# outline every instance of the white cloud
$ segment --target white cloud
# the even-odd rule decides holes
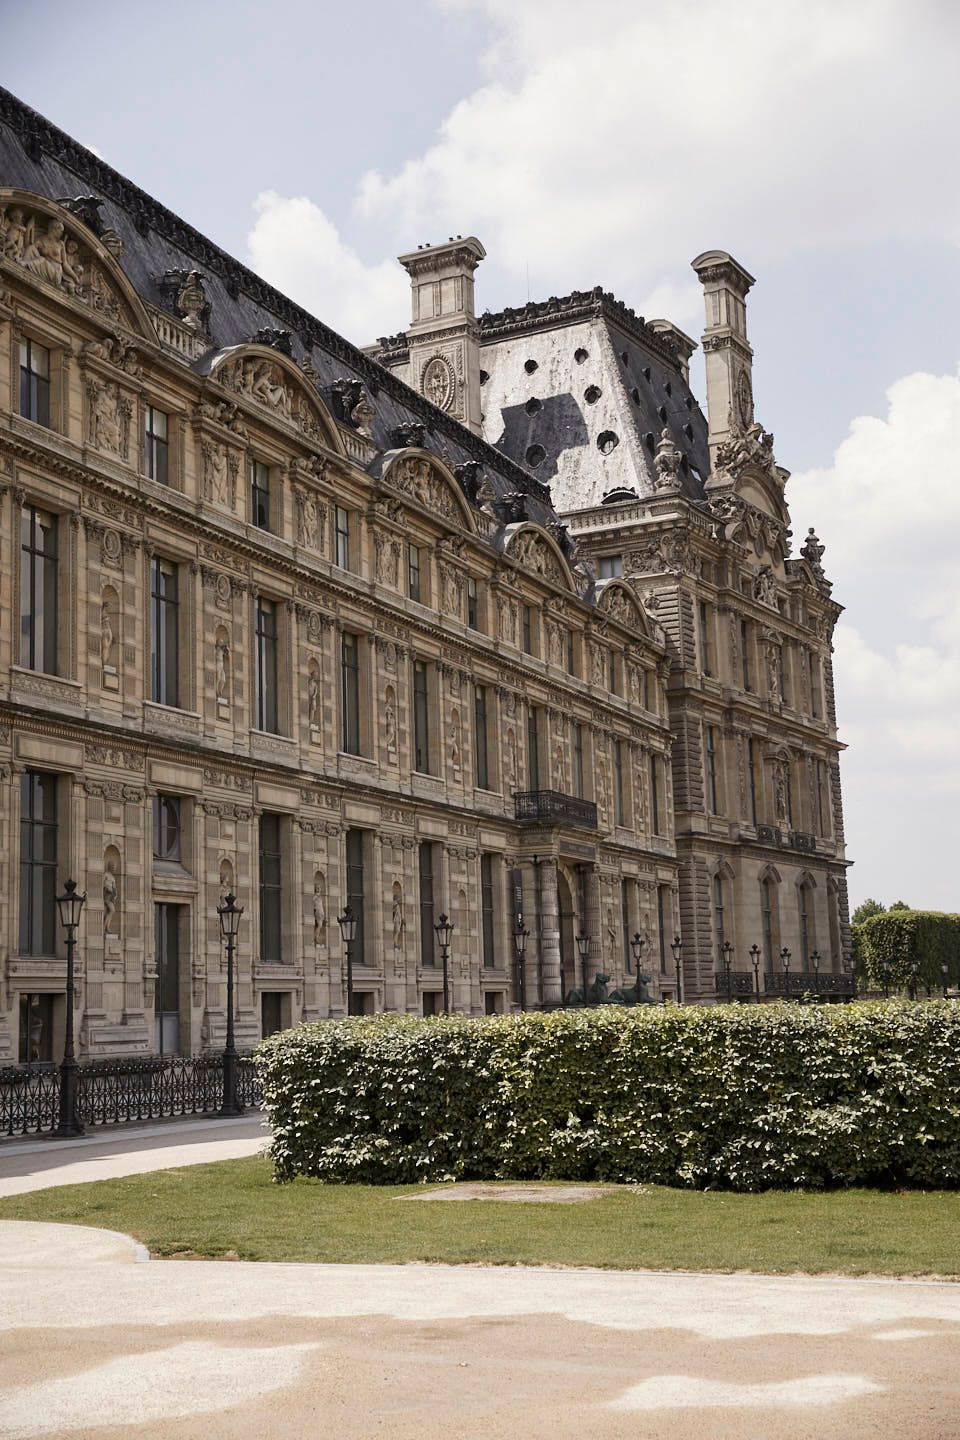
[[[335,226],[317,205],[305,197],[286,198],[267,190],[255,200],[257,220],[247,239],[250,263],[255,270],[276,287],[296,300],[355,343],[362,344],[403,327],[409,317],[408,281],[401,269],[390,260],[368,266],[341,238]]]
[[[825,563],[837,599],[849,607],[837,627],[835,665],[841,733],[851,744],[843,765],[849,850],[857,863],[850,879],[855,899],[872,892],[889,901],[902,891],[913,904],[960,909],[955,863],[958,834],[954,799],[960,788],[960,377],[917,373],[897,381],[888,391],[887,416],[857,418],[836,452],[832,466],[792,477],[788,493],[797,536],[814,523],[828,547]]]
[[[956,118],[955,60],[960,9],[941,0],[817,0],[731,0],[725,5],[685,0],[666,6],[627,6],[620,0],[530,0],[474,0],[496,32],[486,65],[489,82],[453,107],[434,145],[390,174],[370,171],[359,185],[358,214],[420,240],[453,231],[479,233],[492,257],[520,278],[528,262],[539,294],[601,282],[633,298],[669,280],[696,290],[686,262],[711,245],[744,250],[756,264],[803,246],[951,232],[960,214],[957,186],[948,185]]]

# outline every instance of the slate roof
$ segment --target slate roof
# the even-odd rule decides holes
[[[668,337],[652,328],[599,286],[595,290],[481,316],[483,434],[491,444],[550,484],[555,506],[562,513],[598,505],[611,490],[633,490],[641,497],[653,494],[653,457],[663,429],[667,428],[685,460],[680,468],[683,492],[690,501],[704,503],[704,483],[710,471],[706,419],[684,376],[682,364]]]
[[[123,240],[122,270],[143,299],[160,308],[169,308],[169,300],[158,282],[167,269],[196,269],[202,274],[211,309],[210,329],[217,349],[251,341],[262,328],[290,331],[293,357],[299,363],[308,352],[319,377],[315,383],[334,416],[342,415],[334,386],[340,378],[364,383],[377,412],[369,425],[373,441],[383,452],[395,448],[397,426],[417,422],[427,426],[422,447],[443,457],[451,467],[477,460],[498,496],[521,492],[527,497],[527,517],[547,524],[554,516],[548,487],[501,451],[495,450],[322,322],[266,282],[57,127],[0,86],[0,185],[17,187],[55,201],[89,194],[103,199],[99,214],[104,226],[114,229]]]

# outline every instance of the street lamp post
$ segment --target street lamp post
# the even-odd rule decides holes
[[[919,969],[919,962],[914,958],[910,963],[910,979],[908,989],[908,997],[914,1002],[917,998],[917,984]]]
[[[629,942],[633,958],[635,971],[635,990],[637,1004],[641,998],[641,968],[643,953],[647,942],[645,937],[637,931]]]
[[[819,975],[821,959],[819,951],[815,949],[811,955],[811,962],[813,967],[814,977],[814,991],[816,1000],[819,1001],[820,996],[819,985]]]
[[[349,905],[344,908],[343,914],[338,917],[338,923],[345,948],[346,958],[346,978],[347,1000],[346,1012],[348,1016],[353,1015],[353,964],[352,949],[356,934],[357,926],[357,918]]]
[[[587,1005],[588,981],[588,960],[590,940],[589,936],[583,932],[576,936],[576,942],[581,962],[583,1004]]]
[[[66,957],[67,961],[65,1035],[63,1058],[60,1067],[60,1084],[58,1124],[52,1138],[71,1138],[84,1134],[84,1128],[78,1116],[78,1067],[75,1055],[74,1032],[74,979],[76,934],[86,896],[77,892],[76,884],[71,878],[65,882],[64,893],[56,898],[60,919],[66,933]]]
[[[526,1010],[525,950],[529,932],[524,926],[522,917],[518,916],[514,928],[514,936],[516,971],[517,999],[522,1012]]]
[[[443,981],[443,1006],[445,1014],[450,1012],[449,993],[449,963],[450,939],[454,927],[446,914],[442,912],[434,927],[440,949]]]
[[[732,1000],[732,981],[731,970],[733,950],[732,943],[726,940],[721,947],[722,961],[724,973],[727,999],[728,1005]]]
[[[788,1000],[790,996],[790,972],[791,952],[785,945],[780,952],[784,976],[784,981],[785,994]]]
[[[888,959],[885,956],[881,962],[881,969],[884,999],[889,998],[889,990],[890,968]]]
[[[234,954],[240,919],[245,907],[237,905],[235,896],[232,892],[227,894],[222,903],[217,907],[222,937],[226,944],[227,956],[227,999],[226,1040],[223,1058],[223,1098],[219,1115],[224,1116],[238,1116],[245,1112],[239,1098],[237,1084],[237,1053],[235,1043],[234,1016]]]
[[[759,969],[761,956],[761,950],[755,943],[751,948],[749,953],[753,967],[755,986],[754,984],[756,1002],[760,1003],[761,998],[760,989]]]
[[[670,946],[675,965],[676,987],[676,1000],[678,1004],[682,1003],[682,971],[681,967],[683,946],[682,938],[677,934]]]

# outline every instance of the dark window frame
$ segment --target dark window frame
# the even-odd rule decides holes
[[[25,668],[48,674],[58,674],[59,548],[59,516],[32,504],[25,504],[21,511],[20,560],[20,640],[19,663]]]
[[[344,631],[341,636],[340,677],[341,720],[341,753],[357,755],[361,754],[360,711],[360,661],[359,638],[356,634]]]
[[[258,831],[259,942],[259,959],[264,964],[283,964],[283,851],[282,816],[272,812],[264,812],[259,816]]]
[[[57,915],[56,902],[60,836],[58,776],[49,772],[27,770],[20,777],[20,836],[19,859],[20,872],[19,954],[54,958],[57,942]]]
[[[264,733],[279,734],[278,683],[278,604],[268,597],[258,596],[256,600],[255,625],[256,669],[256,729]]]
[[[169,433],[170,417],[167,413],[148,403],[145,408],[144,427],[144,469],[148,478],[166,486],[169,482]],[[154,427],[157,416],[163,420],[162,433]]]
[[[261,530],[272,532],[270,469],[266,463],[255,458],[250,458],[249,465],[250,517],[252,525]]]
[[[180,685],[179,662],[180,638],[180,607],[179,586],[180,568],[177,562],[166,557],[154,556],[151,561],[151,702],[180,709]]]
[[[51,429],[50,409],[52,354],[50,348],[24,335],[19,341],[19,413],[21,417]],[[34,352],[45,357],[45,372],[34,367]]]

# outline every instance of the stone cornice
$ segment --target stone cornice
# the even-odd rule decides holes
[[[528,302],[524,307],[510,307],[498,312],[485,312],[479,319],[481,345],[521,334],[573,324],[593,318],[605,317],[679,372],[682,364],[676,350],[666,334],[654,330],[630,308],[599,285],[589,291],[575,291],[563,297],[553,297],[543,302]]]

